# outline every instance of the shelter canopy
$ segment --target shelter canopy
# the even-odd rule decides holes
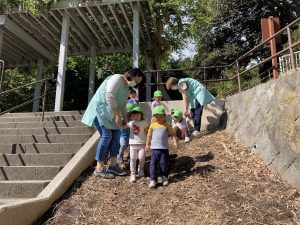
[[[138,7],[140,14],[140,24],[139,29],[141,46],[151,50],[151,37],[155,27],[153,16],[151,1],[143,0],[104,0],[100,1],[68,0],[60,0],[49,9],[38,16],[23,12],[10,12],[0,16],[0,36],[2,36],[2,43],[0,37],[0,59],[4,60],[6,68],[12,67],[35,66],[38,64],[38,60],[42,60],[44,64],[56,63],[58,58],[61,40],[62,27],[63,17],[67,14],[70,18],[69,39],[67,48],[69,56],[80,55],[85,55],[90,56],[92,44],[96,45],[96,55],[100,54],[122,52],[131,52],[133,45],[133,19],[134,9]]]

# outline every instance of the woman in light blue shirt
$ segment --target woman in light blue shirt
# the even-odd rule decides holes
[[[120,129],[124,128],[124,124],[127,124],[126,110],[127,98],[129,90],[129,87],[133,87],[137,85],[142,81],[144,74],[139,68],[135,68],[128,71],[123,75],[119,74],[111,75],[104,80],[94,95],[87,108],[81,122],[89,126],[95,126],[98,130],[101,136],[97,149],[95,158],[97,161],[97,167],[93,174],[104,178],[111,179],[115,177],[115,175],[125,175],[126,173],[117,166],[117,156],[119,148],[120,133]],[[110,164],[108,168],[105,167],[104,160],[106,150],[109,150],[110,160]]]
[[[166,89],[178,90],[182,94],[184,105],[185,110],[184,115],[187,117],[192,117],[194,125],[194,129],[193,136],[197,137],[200,135],[201,119],[203,110],[203,106],[208,104],[215,99],[213,95],[198,81],[194,79],[190,78],[186,78],[178,79],[174,77],[169,77],[166,83]],[[189,106],[191,110],[191,114],[189,111]]]

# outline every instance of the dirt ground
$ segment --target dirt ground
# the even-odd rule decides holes
[[[129,176],[119,177],[113,180],[106,180],[93,176],[94,167],[91,167],[80,176],[69,190],[46,214],[36,225],[73,224],[87,225],[112,224],[235,224],[300,224],[300,192],[283,181],[275,172],[270,170],[250,149],[235,141],[233,136],[224,131],[217,131],[193,140],[188,144],[181,143],[178,151],[171,150],[170,171],[170,184],[166,187],[160,185],[155,189],[148,188],[149,178],[139,179],[136,184],[129,183]],[[149,165],[149,157],[147,157],[147,168]]]

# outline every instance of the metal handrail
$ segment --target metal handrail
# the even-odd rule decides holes
[[[0,70],[1,68],[0,75],[0,93],[2,91],[2,87],[4,72],[4,68],[5,64],[4,60],[0,60]]]
[[[47,82],[53,78],[44,78],[44,79],[24,85],[21,86],[16,88],[11,89],[6,91],[0,92],[0,97],[9,93],[14,92],[23,88],[26,87],[32,86],[38,83],[44,83],[44,93],[41,95],[28,101],[27,101],[2,112],[0,112],[0,116],[13,111],[15,110],[31,103],[42,98],[42,121],[44,121],[44,116],[46,99],[47,95]]]
[[[202,80],[204,83],[217,82],[231,81],[235,79],[239,80],[238,81],[238,83],[239,93],[241,90],[241,84],[240,77],[244,75],[248,72],[261,65],[279,56],[288,51],[290,51],[290,53],[292,69],[296,70],[296,66],[293,49],[294,48],[299,45],[300,45],[300,41],[297,42],[293,44],[292,42],[291,29],[290,29],[292,26],[300,21],[300,17],[299,17],[291,23],[286,26],[265,40],[261,43],[238,58],[231,63],[227,65],[207,66],[191,68],[176,69],[156,70],[151,70],[144,72],[147,73],[151,73],[170,72],[174,71],[193,70],[198,70],[203,69],[204,71],[204,80]],[[247,69],[242,71],[240,71],[240,61],[244,59],[252,53],[254,52],[266,44],[271,40],[275,38],[279,35],[285,31],[287,31],[288,37],[288,47],[287,47],[281,51],[267,58]],[[207,69],[218,68],[225,68],[234,67],[232,66],[236,66],[236,75],[230,78],[222,79],[214,79],[206,80],[205,77],[205,70]],[[146,84],[147,86],[158,85],[162,85],[166,83],[154,83]]]

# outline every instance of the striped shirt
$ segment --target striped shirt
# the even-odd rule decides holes
[[[161,123],[160,123],[156,121],[154,122],[152,122],[149,128],[148,132],[147,139],[151,139],[151,143],[150,148],[153,149],[168,149],[168,137],[172,135],[173,135],[173,130],[171,126],[168,122],[165,121]]]

